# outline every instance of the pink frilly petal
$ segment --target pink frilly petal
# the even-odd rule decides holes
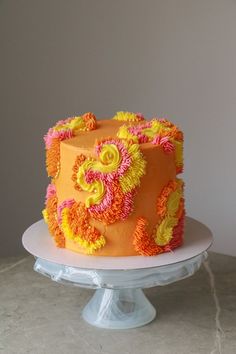
[[[46,201],[50,198],[56,195],[56,189],[55,185],[51,183],[51,184],[48,185],[46,193]]]

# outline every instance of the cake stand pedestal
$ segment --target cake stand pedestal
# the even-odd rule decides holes
[[[207,250],[212,242],[212,233],[206,226],[191,218],[186,217],[185,241],[183,246],[171,252],[151,257],[138,256],[126,257],[101,257],[81,255],[68,250],[56,248],[43,220],[39,221],[28,228],[23,235],[23,244],[26,250],[37,258],[33,269],[59,283],[87,288],[96,289],[95,293],[83,310],[82,315],[85,321],[92,325],[103,328],[116,329],[126,329],[142,326],[152,321],[156,315],[155,309],[143,293],[142,289],[147,288],[166,285],[193,275],[200,267],[202,262],[207,258]]]

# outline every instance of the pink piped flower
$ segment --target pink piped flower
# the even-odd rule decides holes
[[[61,120],[59,120],[56,124],[56,126],[64,125],[71,122],[74,117],[68,117],[68,118]]]
[[[140,124],[139,125],[130,127],[129,130],[130,133],[138,138],[138,143],[140,144],[149,142],[149,139],[147,135],[143,134],[143,130],[147,128],[151,128],[151,121],[147,122]]]
[[[138,139],[139,144],[148,143],[149,141],[149,140],[148,136],[144,135],[139,133],[138,135],[137,133]]]
[[[60,141],[62,141],[73,137],[73,133],[71,129],[63,130],[54,131],[51,127],[48,132],[44,137],[45,144],[47,149],[49,149],[51,146],[52,142],[54,138],[59,138]]]
[[[152,144],[156,145],[160,145],[166,153],[170,153],[174,151],[175,147],[173,143],[170,141],[168,136],[161,137],[163,136],[160,135],[158,135],[153,139]]]
[[[70,208],[75,202],[75,200],[73,199],[69,199],[65,200],[59,205],[57,209],[58,219],[59,224],[61,223],[62,215],[62,210],[65,208]]]
[[[46,201],[50,198],[56,195],[56,189],[55,185],[51,183],[51,184],[48,185],[46,193]]]
[[[151,128],[151,126],[152,122],[151,121],[147,122],[140,124],[136,126],[133,126],[129,128],[129,132],[133,135],[134,135],[138,136],[136,135],[142,134],[142,131],[147,128]]]
[[[143,114],[139,112],[137,112],[136,114],[136,118],[137,117],[139,121],[141,121],[145,120],[145,118]]]
[[[130,214],[133,210],[133,199],[136,191],[130,191],[124,195],[124,203],[121,215],[121,220],[125,220]]]

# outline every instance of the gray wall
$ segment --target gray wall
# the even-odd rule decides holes
[[[189,214],[209,225],[215,234],[214,251],[236,255],[235,228],[235,215],[236,205],[235,190],[236,168],[235,158],[236,104],[236,0],[168,0],[84,1],[40,0],[2,1],[0,3],[0,72],[1,102],[0,106],[1,128],[1,207],[1,244],[0,251],[2,255],[14,255],[22,252],[21,236],[26,227],[40,218],[47,181],[44,164],[44,149],[42,136],[55,121],[63,117],[92,110],[98,117],[109,117],[119,110],[142,111],[148,118],[154,115],[165,116],[181,126],[185,133],[185,171],[187,210]]]

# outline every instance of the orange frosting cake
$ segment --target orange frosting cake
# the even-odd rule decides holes
[[[184,219],[185,214],[183,192],[183,181],[176,177],[183,169],[183,134],[178,128],[168,120],[155,118],[146,121],[141,113],[119,112],[111,119],[105,120],[97,120],[93,113],[87,113],[81,116],[71,117],[60,121],[48,131],[44,138],[46,147],[46,163],[48,175],[52,178],[47,189],[45,207],[43,214],[45,221],[48,225],[49,231],[58,247],[64,247],[72,251],[89,255],[102,256],[136,256],[140,255],[151,256],[171,251],[183,243]]]

